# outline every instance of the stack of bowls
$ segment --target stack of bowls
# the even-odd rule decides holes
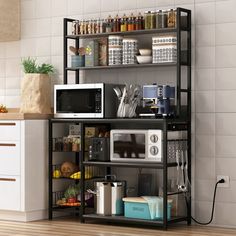
[[[139,49],[139,53],[141,54],[136,56],[136,57],[139,64],[147,64],[152,63],[152,58],[151,53],[152,55],[152,50],[150,49]]]

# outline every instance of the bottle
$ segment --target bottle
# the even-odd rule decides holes
[[[144,20],[142,15],[140,11],[138,15],[136,18],[136,30],[140,30],[144,29]]]
[[[117,14],[113,21],[113,30],[111,31],[115,32],[119,32],[120,30],[121,21],[118,15],[119,14]]]
[[[79,26],[80,30],[80,34],[82,34],[83,36],[84,32],[84,20],[82,20],[81,22],[80,20],[80,25]]]
[[[92,20],[91,19],[87,21],[87,32],[88,34],[92,34]]]
[[[132,12],[130,16],[128,19],[128,29],[127,30],[129,31],[133,31],[134,29],[134,16]]]
[[[101,24],[100,19],[99,17],[96,21],[96,26],[95,33],[98,34],[100,33],[100,22]]]
[[[128,27],[127,18],[126,14],[124,14],[121,20],[121,24],[120,31],[123,32],[127,31],[127,25]]]
[[[112,32],[112,22],[113,20],[110,14],[106,20],[106,33],[108,33]]]

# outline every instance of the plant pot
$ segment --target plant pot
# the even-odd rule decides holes
[[[76,203],[77,202],[77,198],[75,197],[71,197],[67,199],[67,202],[70,203]]]
[[[25,74],[25,75],[21,83],[21,96],[20,113],[33,113],[50,114],[51,112],[51,80],[48,74],[40,74],[34,73],[36,74]]]
[[[83,55],[71,55],[71,66],[72,68],[77,67],[84,67],[85,65],[85,56]]]

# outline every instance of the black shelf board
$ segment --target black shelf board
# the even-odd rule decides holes
[[[143,123],[150,122],[154,124],[163,124],[164,122],[168,122],[166,123],[170,124],[174,123],[179,124],[187,124],[187,120],[186,119],[176,118],[96,118],[72,118],[52,118],[51,121],[55,123],[67,123],[65,122],[83,123],[87,124],[92,123],[96,124],[101,123],[134,123],[132,122]]]
[[[159,63],[141,64],[129,64],[113,65],[101,66],[81,67],[77,67],[71,68],[73,67],[68,67],[65,69],[71,71],[86,70],[90,70],[107,69],[118,69],[123,68],[121,69],[130,68],[137,68],[152,67],[156,67],[177,66],[177,63],[175,62],[168,62],[164,63]]]
[[[154,163],[149,163],[139,162],[141,163],[133,162],[103,162],[89,161],[85,161],[84,160],[83,165],[90,166],[103,166],[118,167],[135,168],[148,168],[159,169],[163,169],[164,166],[162,162]],[[176,163],[168,163],[167,166],[170,167],[175,167],[176,165]]]
[[[143,219],[129,218],[122,216],[106,216],[95,214],[86,214],[82,216],[85,219],[90,219],[107,221],[111,222],[124,223],[141,224],[157,226],[164,226],[163,221],[157,220],[147,220]],[[171,220],[168,221],[168,223],[174,223],[183,221],[187,221],[187,217],[172,217]]]
[[[80,153],[82,151],[60,151],[54,150],[51,152],[58,153],[56,152],[63,153]]]
[[[80,206],[53,206],[52,209],[54,211],[74,211],[72,212],[76,211],[79,211]]]
[[[79,39],[94,38],[107,37],[110,35],[119,35],[124,36],[135,35],[152,34],[169,33],[173,33],[177,32],[177,29],[175,28],[165,28],[163,29],[149,29],[129,31],[121,32],[113,32],[105,33],[91,34],[87,34],[71,35],[67,35],[66,38],[71,39]]]
[[[182,191],[177,191],[175,192],[168,192],[167,194],[168,196],[181,194],[187,193]]]

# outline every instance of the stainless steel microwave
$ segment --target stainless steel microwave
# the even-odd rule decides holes
[[[74,84],[54,85],[54,117],[59,118],[112,118],[116,117],[117,107],[117,99],[115,93],[113,89],[116,85],[112,84],[98,83],[90,83],[86,84]]]

